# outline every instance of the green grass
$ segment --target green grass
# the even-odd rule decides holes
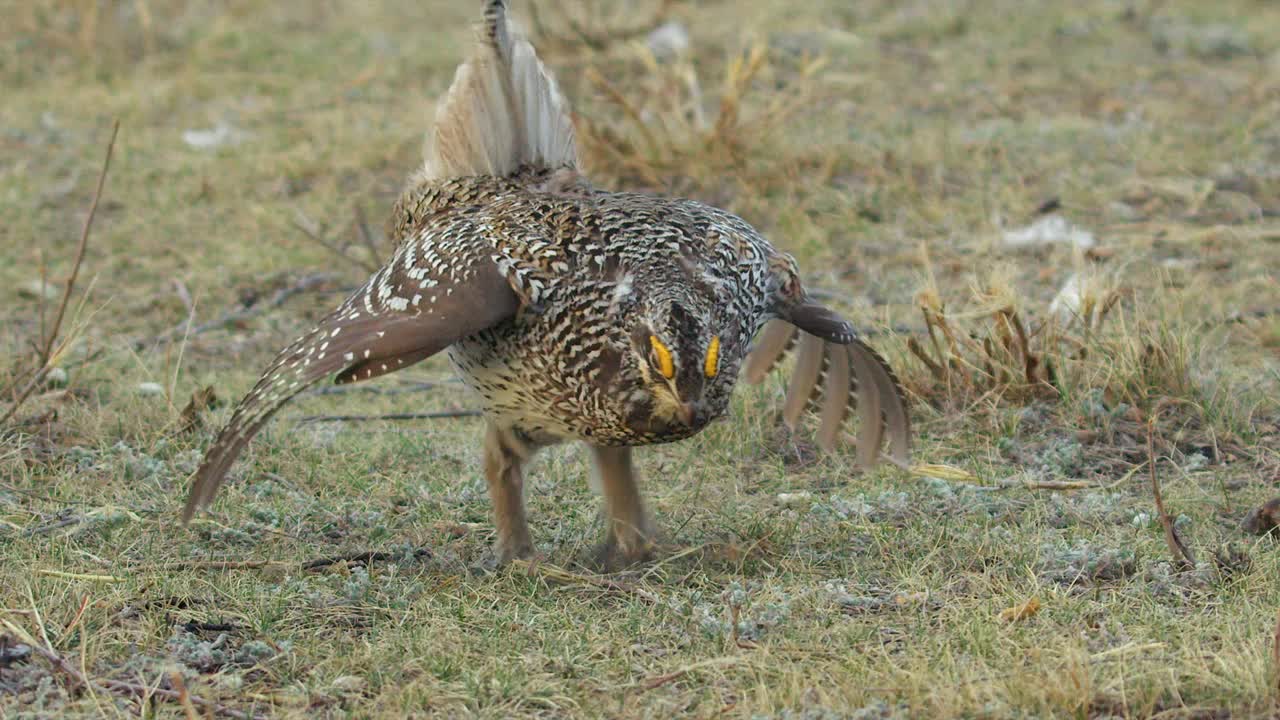
[[[0,30],[0,390],[19,385],[33,366],[43,310],[26,285],[66,279],[113,117],[122,119],[115,157],[66,325],[65,387],[41,387],[0,433],[0,620],[0,717],[137,716],[136,699],[77,688],[43,658],[5,655],[21,633],[39,638],[90,678],[170,688],[177,672],[190,693],[246,712],[285,716],[892,718],[897,717],[1274,717],[1280,709],[1273,641],[1280,601],[1280,548],[1239,528],[1247,512],[1275,496],[1280,472],[1280,7],[1262,0],[1131,2],[672,2],[669,15],[692,35],[687,58],[646,60],[641,39],[608,41],[648,22],[657,4],[539,3],[540,47],[577,109],[588,166],[600,185],[684,193],[734,209],[799,258],[810,284],[874,335],[912,391],[918,462],[950,466],[949,480],[890,469],[856,472],[851,450],[826,457],[777,426],[784,378],[739,393],[731,418],[687,442],[642,451],[640,465],[665,543],[656,563],[621,575],[593,576],[576,564],[604,532],[582,452],[566,446],[538,456],[527,493],[540,563],[493,570],[477,420],[297,424],[302,414],[412,412],[474,407],[462,385],[412,386],[450,377],[439,358],[361,390],[299,398],[253,445],[211,511],[184,529],[176,521],[186,482],[215,428],[273,353],[362,282],[369,253],[353,229],[357,206],[377,224],[419,159],[425,125],[469,39],[470,3],[44,2],[13,3]],[[1000,239],[1056,197],[1062,215],[1098,238],[1087,256],[1060,245],[1012,251]],[[1119,302],[1089,330],[1047,324],[1050,302],[1075,271],[1093,275]],[[1002,309],[1032,328],[1029,351],[1054,367],[1057,392],[1019,381],[1020,359],[999,349]],[[1148,426],[1165,501],[1198,565],[1179,573],[1157,522],[1149,483]],[[239,142],[210,151],[188,147],[182,133],[222,124],[240,131]],[[207,385],[223,400],[192,432],[182,430],[186,401]],[[247,317],[185,337],[168,333],[193,313],[198,326],[254,301]],[[922,305],[954,333],[955,345],[928,341]],[[271,294],[319,272],[329,277],[274,307]],[[294,227],[301,221],[350,256],[339,260]],[[147,717],[184,717],[180,702],[146,703]],[[1034,597],[1040,612],[1010,623],[999,614]],[[950,369],[935,373],[907,347],[912,338]],[[387,554],[375,562],[306,563],[368,552]]]

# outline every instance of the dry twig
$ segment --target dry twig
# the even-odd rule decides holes
[[[367,249],[370,255],[371,261],[375,267],[381,267],[382,263],[373,232],[360,205],[355,205],[355,228],[362,243]]]
[[[640,687],[644,690],[651,690],[662,686],[679,679],[693,671],[706,668],[737,664],[744,661],[746,655],[728,655],[720,657],[710,658],[706,660],[695,662],[665,674],[653,677],[640,683]]]
[[[600,589],[615,594],[636,597],[652,604],[657,604],[661,601],[654,593],[632,584],[601,577],[578,574],[550,564],[517,559],[512,561],[512,567],[522,569],[530,576],[538,575],[548,582],[565,585],[580,584]]]
[[[196,710],[194,703],[182,677],[181,673],[174,671],[169,674],[170,680],[170,684],[175,688],[178,695],[178,703],[183,707],[187,720],[199,720],[199,716]]]
[[[152,565],[139,564],[128,567],[142,569],[147,573],[154,573],[178,570],[246,570],[273,568],[287,568],[292,567],[291,563],[281,561],[263,560],[193,560],[189,561],[177,561]]]
[[[120,124],[117,118],[113,123],[112,131],[89,210],[82,228],[71,274],[66,281],[56,314],[47,336],[43,336],[39,356],[39,366],[26,385],[15,397],[10,407],[0,419],[0,425],[7,423],[40,384],[51,368],[50,363],[55,354],[55,347],[68,304],[83,262],[91,229],[105,184]]]
[[[422,413],[396,413],[376,415],[315,415],[303,416],[294,420],[295,424],[305,424],[321,422],[357,422],[387,420],[410,420],[464,418],[481,416],[482,412],[478,410],[456,410]]]
[[[336,277],[332,273],[317,273],[304,276],[291,285],[279,290],[266,302],[259,302],[227,312],[217,319],[190,328],[190,318],[164,334],[151,338],[144,338],[134,341],[133,346],[135,350],[140,350],[150,344],[164,342],[183,336],[189,337],[213,330],[223,328],[280,306],[295,295],[311,291]]]
[[[350,256],[345,252],[345,248],[336,246],[324,239],[313,221],[298,209],[295,219],[290,223],[296,228],[307,238],[336,256],[349,263],[355,263],[370,273],[376,272],[379,268],[376,264],[376,254],[372,260],[363,260]]]
[[[117,118],[113,123],[112,130],[92,201],[82,229],[71,274],[67,280],[48,337],[44,338],[40,359],[41,365],[47,365],[49,361],[76,281],[84,258],[92,225],[104,186],[120,124]]]
[[[997,487],[1001,489],[1010,488],[1017,488],[1062,491],[1079,490],[1097,487],[1096,483],[1085,481],[1071,481],[1043,480],[1025,477],[1009,479],[1001,482]]]
[[[366,551],[352,554],[333,557],[322,558],[306,562],[301,565],[303,570],[315,570],[325,568],[343,563],[367,566],[375,562],[394,560],[398,558],[396,554],[382,551]],[[420,548],[414,551],[414,558],[432,557],[431,551],[426,548]]]
[[[112,575],[76,573],[47,569],[38,569],[36,573],[43,576],[74,580],[113,583],[122,582],[121,578]]]
[[[1043,327],[1034,332],[1028,331],[1018,312],[1009,306],[989,313],[991,326],[983,337],[972,336],[959,328],[934,294],[922,297],[920,304],[932,353],[916,338],[909,338],[907,346],[909,351],[925,364],[936,381],[946,389],[948,397],[961,390],[968,397],[990,395],[1020,399],[1054,396],[1058,394],[1054,369],[1046,353],[1033,349],[1031,339],[1043,331]]]
[[[49,523],[32,528],[27,529],[24,533],[27,537],[31,537],[44,534],[49,532],[80,523],[86,519],[82,516],[77,514],[72,514]]]
[[[1192,554],[1177,533],[1173,520],[1167,512],[1164,504],[1156,466],[1156,459],[1154,439],[1154,431],[1157,415],[1153,414],[1149,422],[1147,431],[1149,476],[1158,518],[1164,531],[1164,536],[1173,558],[1174,564],[1185,570],[1195,568],[1195,562]]]

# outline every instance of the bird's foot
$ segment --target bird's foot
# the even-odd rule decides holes
[[[494,544],[493,555],[497,567],[505,566],[517,559],[528,560],[534,558],[535,550],[531,540],[528,536],[521,538],[501,538]]]
[[[611,533],[608,538],[595,547],[583,564],[596,571],[607,573],[618,572],[651,561],[654,556],[654,544],[649,537],[635,534],[621,541]]]

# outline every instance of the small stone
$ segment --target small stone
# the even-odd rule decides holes
[[[1170,270],[1194,270],[1201,261],[1197,258],[1177,257],[1175,258],[1166,258],[1161,261],[1161,266]]]
[[[785,507],[794,508],[806,505],[812,500],[812,493],[805,491],[801,491],[793,493],[780,493],[777,497],[778,502]]]
[[[236,652],[234,658],[235,662],[242,665],[249,666],[255,665],[276,655],[276,650],[266,643],[261,641],[253,640],[244,643]]]
[[[1077,272],[1070,277],[1050,303],[1049,312],[1056,317],[1063,323],[1069,323],[1079,315],[1083,301],[1084,286],[1087,281]]]
[[[1110,215],[1118,220],[1125,221],[1135,221],[1141,219],[1142,214],[1138,209],[1127,203],[1120,201],[1112,201],[1107,205],[1107,209]]]
[[[347,693],[358,693],[364,690],[366,686],[366,681],[362,677],[351,675],[344,675],[334,679],[331,684],[334,689],[340,692]]]
[[[192,148],[200,150],[214,150],[224,146],[231,146],[239,143],[247,137],[247,133],[221,121],[214,128],[185,130],[182,134],[182,139],[185,144]]]
[[[686,28],[678,22],[672,21],[659,26],[649,33],[646,39],[646,44],[655,57],[665,59],[683,54],[690,47],[690,37]]]
[[[1042,217],[1026,227],[1005,231],[1003,235],[1003,246],[1012,249],[1032,248],[1058,244],[1070,245],[1086,250],[1095,246],[1097,241],[1093,233],[1073,225],[1061,215],[1051,214]]]
[[[215,683],[225,689],[233,692],[242,690],[244,683],[244,679],[243,674],[226,672],[218,672],[211,676]]]
[[[31,657],[32,649],[28,645],[19,643],[11,645],[0,644],[0,668],[27,661]]]
[[[140,395],[148,397],[163,395],[164,393],[164,387],[158,383],[152,382],[142,382],[137,387],[137,391]]]
[[[1190,473],[1202,470],[1210,464],[1209,459],[1203,452],[1195,452],[1187,457],[1187,461],[1183,468],[1184,472]]]
[[[65,387],[68,381],[68,374],[66,370],[60,367],[53,367],[45,374],[45,382],[47,386],[55,388]]]

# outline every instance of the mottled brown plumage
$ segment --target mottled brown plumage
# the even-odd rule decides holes
[[[851,408],[860,407],[858,458],[866,466],[876,463],[886,431],[894,460],[906,462],[911,435],[902,392],[886,362],[857,338],[850,324],[806,299],[792,257],[778,251],[746,222],[727,212],[694,201],[596,189],[580,172],[567,106],[533,49],[507,18],[504,1],[488,0],[477,47],[440,106],[424,164],[394,208],[391,226],[402,240],[392,259],[321,323],[282,352],[234,412],[195,476],[183,519],[210,500],[242,447],[290,396],[325,378],[347,383],[393,372],[446,349],[458,373],[479,395],[488,421],[484,458],[498,529],[497,553],[504,560],[533,552],[523,508],[523,465],[540,446],[575,439],[590,445],[610,521],[608,548],[628,561],[645,556],[653,534],[634,482],[630,447],[686,439],[724,413],[754,335],[769,323],[748,365],[748,380],[760,381],[794,343],[800,348],[784,408],[784,420],[794,428],[807,407],[817,408],[821,446],[835,447]]]

